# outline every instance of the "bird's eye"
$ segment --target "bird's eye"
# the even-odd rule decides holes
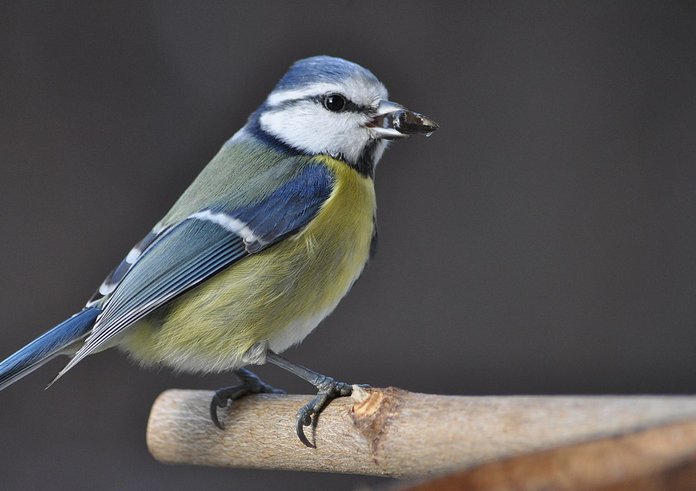
[[[333,112],[339,112],[343,110],[346,106],[346,101],[345,97],[339,94],[327,94],[323,99],[323,104],[326,109]]]

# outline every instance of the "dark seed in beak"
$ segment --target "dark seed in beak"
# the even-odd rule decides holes
[[[439,125],[427,117],[421,114],[405,110],[395,114],[393,126],[394,128],[404,134],[418,134],[416,133],[430,134],[439,128]]]

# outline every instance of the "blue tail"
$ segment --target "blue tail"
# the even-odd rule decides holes
[[[76,350],[71,345],[81,339],[90,332],[97,317],[102,311],[98,308],[86,308],[48,331],[0,363],[0,391],[57,356],[63,354],[73,354]]]

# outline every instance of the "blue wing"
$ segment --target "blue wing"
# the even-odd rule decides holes
[[[160,237],[169,230],[169,227],[163,227],[157,226],[145,236],[145,237],[134,246],[128,254],[110,274],[105,279],[100,286],[87,303],[86,308],[105,304],[109,297],[116,287],[122,281],[126,274],[144,252]]]
[[[243,258],[268,247],[300,229],[312,220],[326,200],[330,197],[333,187],[333,177],[329,169],[321,165],[306,165],[296,176],[259,203],[230,210],[223,204],[201,210],[160,234],[127,270],[106,300],[103,310],[85,344],[61,372],[59,377],[86,356],[104,347],[124,330],[137,321],[178,296]]]

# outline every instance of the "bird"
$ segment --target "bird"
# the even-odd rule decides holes
[[[376,203],[374,183],[375,168],[390,142],[416,134],[429,135],[439,128],[433,120],[389,100],[386,88],[370,70],[344,59],[322,55],[295,61],[243,126],[223,146],[153,229],[134,246],[97,289],[84,308],[0,362],[0,391],[59,355],[71,357],[49,386],[88,356],[116,346],[142,366],[165,366],[177,371],[202,374],[232,372],[241,383],[215,391],[210,404],[210,420],[221,429],[218,411],[249,394],[282,392],[259,379],[247,366],[270,363],[291,372],[317,387],[316,396],[298,411],[294,430],[304,446],[313,446],[304,433],[333,398],[350,395],[354,387],[294,363],[279,354],[302,341],[336,306],[353,285],[376,250],[377,238]]]

